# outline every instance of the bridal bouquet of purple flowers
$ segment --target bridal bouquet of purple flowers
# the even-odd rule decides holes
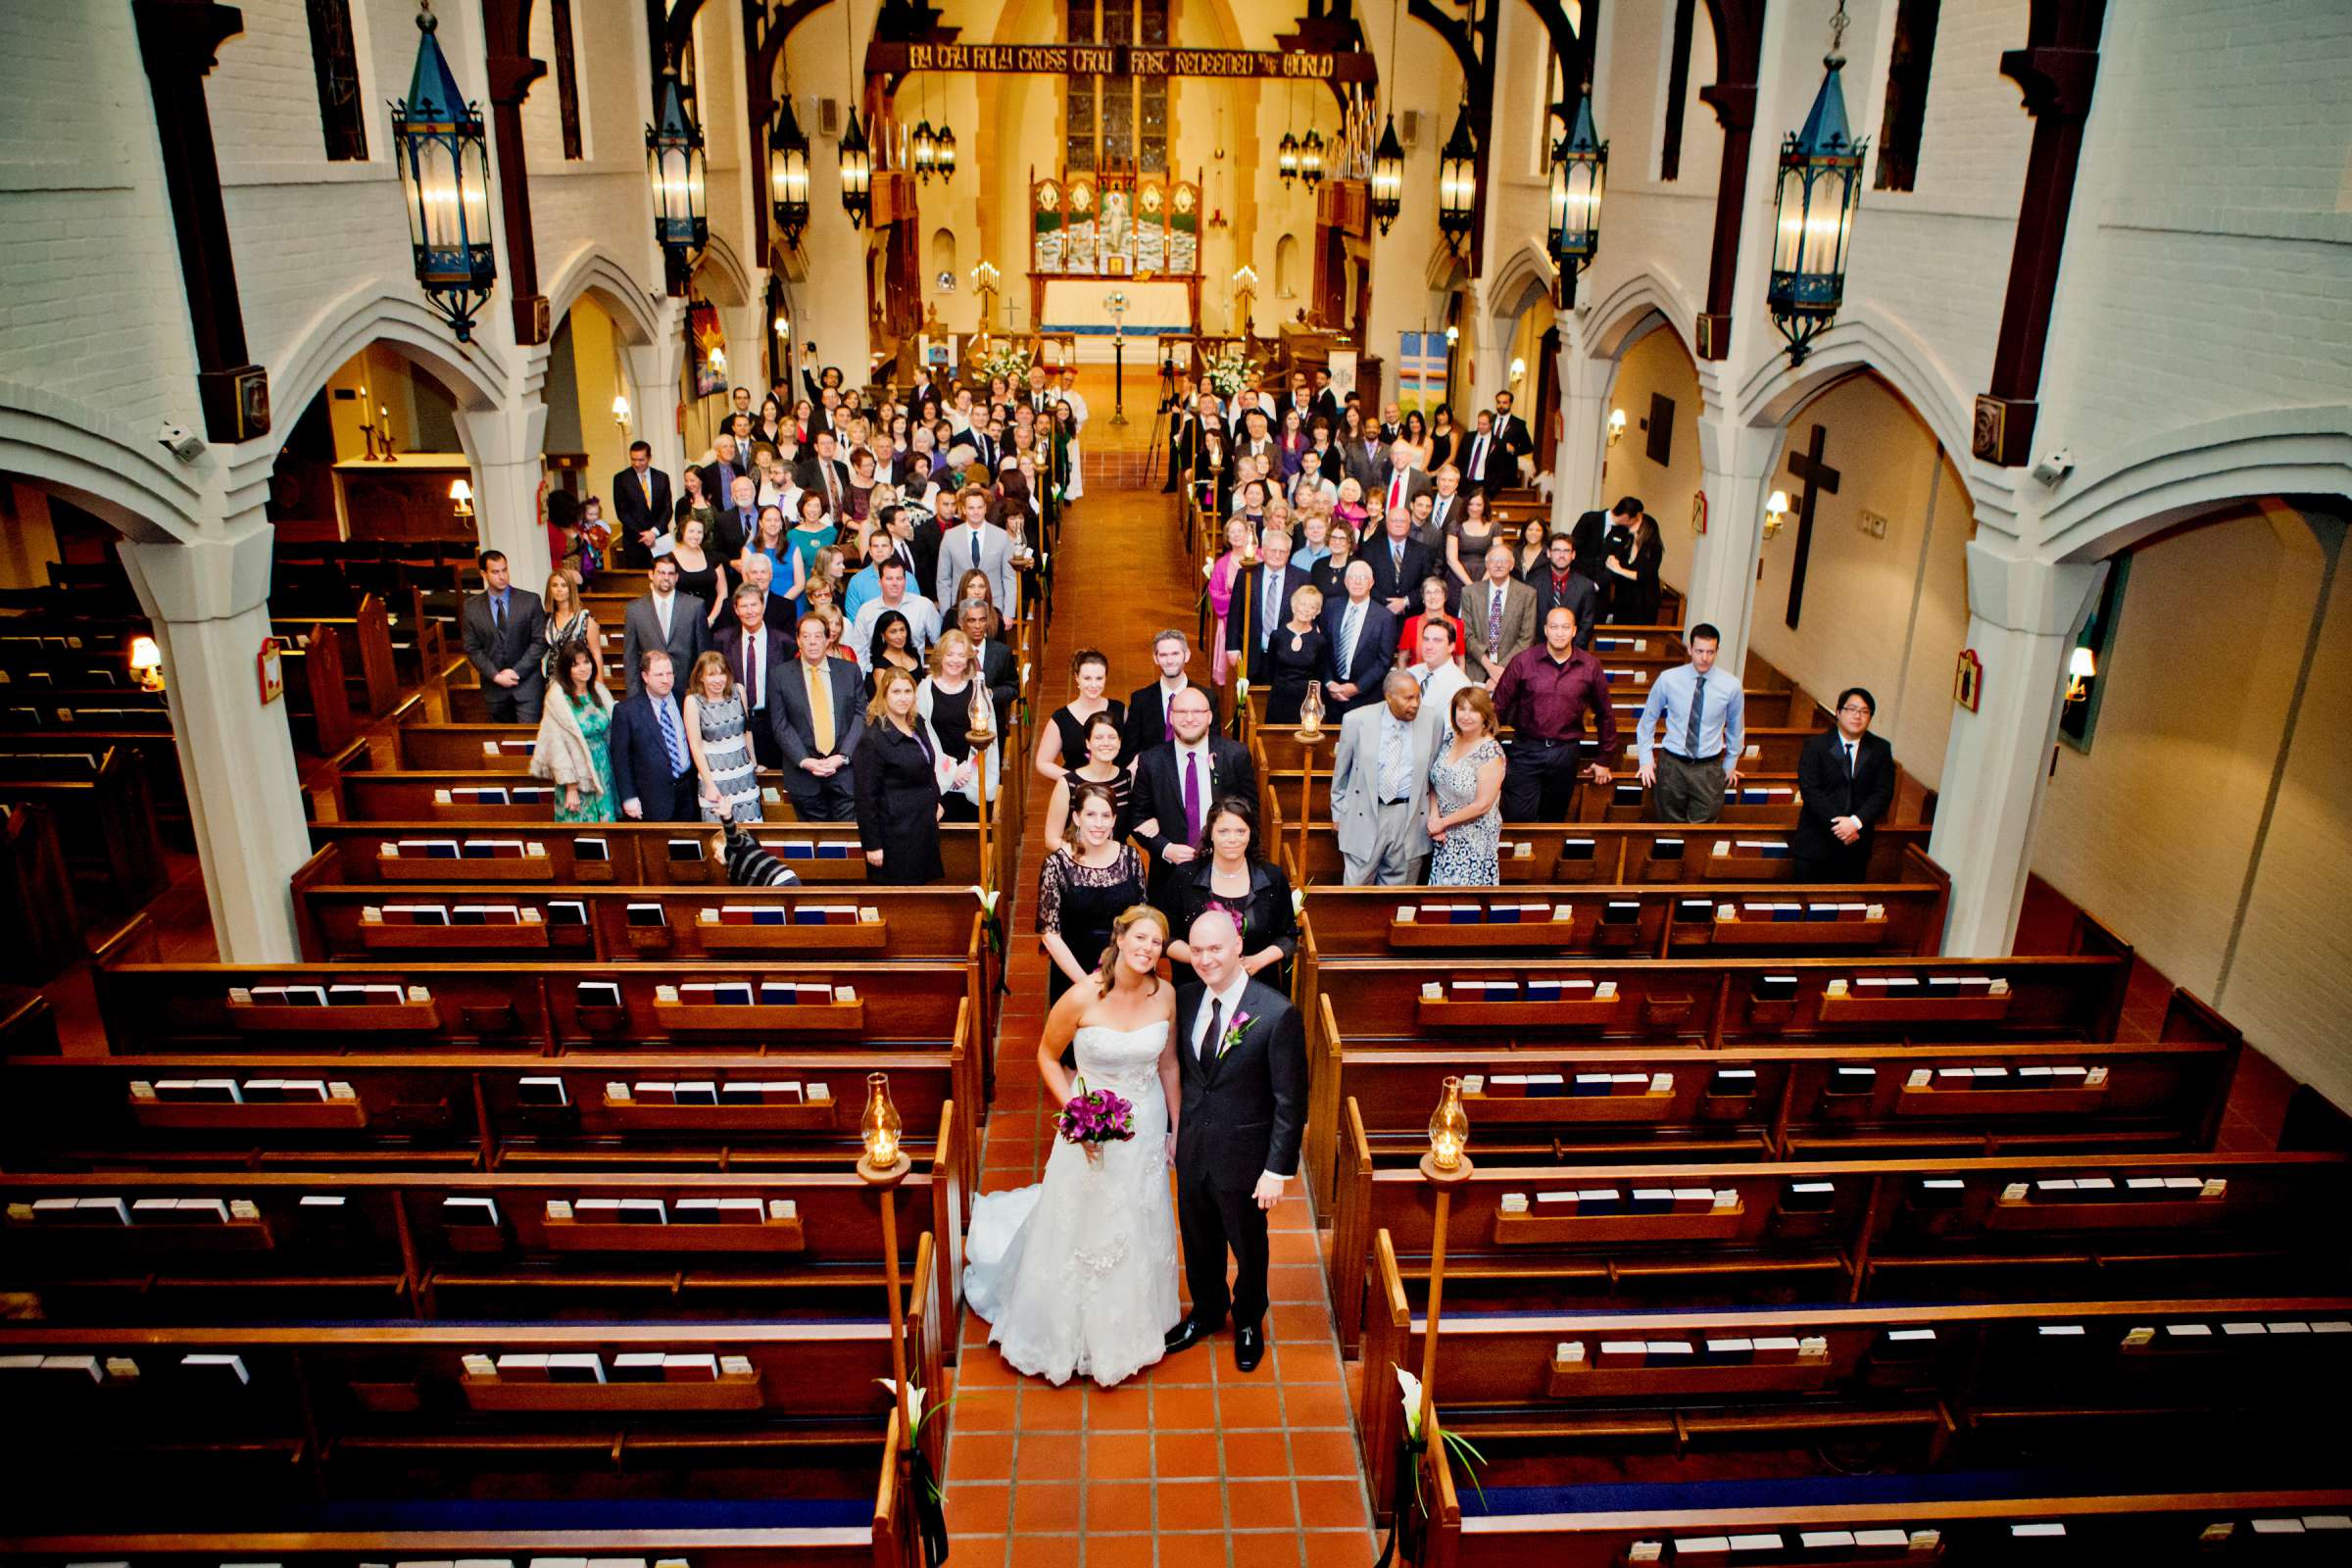
[[[1075,1091],[1056,1117],[1056,1131],[1063,1140],[1079,1146],[1090,1161],[1100,1162],[1102,1144],[1132,1140],[1134,1135],[1132,1102],[1108,1090],[1086,1090],[1082,1076],[1075,1085]]]

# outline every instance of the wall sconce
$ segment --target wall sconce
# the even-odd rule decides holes
[[[152,693],[161,693],[165,688],[160,648],[153,636],[143,634],[134,637],[130,648],[128,665],[130,672],[142,690]]]
[[[469,520],[474,516],[473,494],[468,480],[461,478],[452,481],[449,490],[449,495],[453,505],[453,515],[460,520]]]
[[[1608,420],[1608,445],[1613,448],[1623,436],[1628,422],[1625,411],[1620,408],[1611,410]]]
[[[1514,357],[1510,364],[1509,378],[1515,382],[1522,380],[1526,373],[1527,366],[1524,357]]]
[[[1447,346],[1450,351],[1458,342],[1460,333],[1457,325],[1447,324],[1445,335]]]
[[[1789,511],[1789,500],[1786,491],[1774,490],[1765,502],[1765,516],[1763,526],[1763,537],[1768,540],[1776,537],[1784,525]]]
[[[611,413],[615,423],[625,434],[631,422],[632,413],[629,402],[625,394],[616,394],[612,401]]]
[[[2097,675],[2095,652],[2088,646],[2078,646],[2072,651],[2068,671],[2071,680],[2063,701],[2069,705],[2085,701],[2088,695],[2088,682]]]

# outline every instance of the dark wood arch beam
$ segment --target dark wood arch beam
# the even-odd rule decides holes
[[[1972,438],[1973,456],[2001,466],[2020,466],[2029,461],[2037,409],[2037,391],[2087,114],[2097,74],[2105,0],[2033,0],[2027,48],[2004,52],[1998,69],[2024,91],[2024,107],[2035,120],[1989,390],[1977,398]]]
[[[482,0],[485,40],[485,65],[497,143],[496,155],[514,334],[517,347],[545,343],[551,334],[548,302],[540,290],[520,113],[532,85],[547,72],[545,64],[529,56],[529,37],[533,0]]]
[[[1724,138],[1705,307],[1696,323],[1697,358],[1719,361],[1728,358],[1732,339],[1732,306],[1751,155],[1762,33],[1767,0],[1705,0],[1716,40],[1717,80],[1700,90],[1699,97],[1715,111]]]

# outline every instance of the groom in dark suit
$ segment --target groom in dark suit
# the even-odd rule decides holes
[[[1302,1019],[1281,993],[1252,979],[1242,965],[1242,937],[1230,914],[1214,908],[1198,918],[1187,935],[1199,983],[1178,989],[1176,1024],[1182,1102],[1174,1159],[1191,1313],[1165,1337],[1169,1353],[1191,1348],[1216,1331],[1231,1310],[1235,1326],[1235,1363],[1243,1373],[1253,1371],[1264,1356],[1268,1255],[1267,1217],[1297,1170],[1308,1093]],[[1230,1293],[1227,1284],[1228,1250],[1239,1266]]]

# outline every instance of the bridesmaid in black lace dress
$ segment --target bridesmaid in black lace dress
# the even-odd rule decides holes
[[[1083,783],[1074,792],[1071,840],[1063,850],[1048,856],[1042,868],[1038,920],[1042,940],[1052,961],[1049,971],[1049,1006],[1073,986],[1089,980],[1109,939],[1112,923],[1120,912],[1145,900],[1141,859],[1133,846],[1114,837],[1118,815],[1108,789]]]

